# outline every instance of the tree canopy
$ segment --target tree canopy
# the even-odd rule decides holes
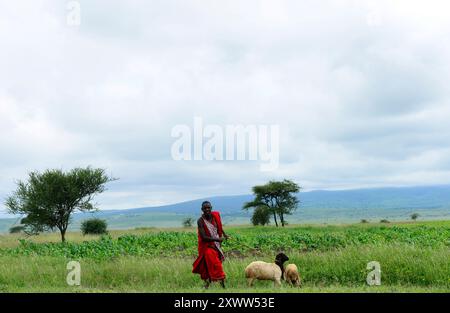
[[[92,202],[94,196],[105,191],[105,184],[116,179],[107,176],[104,169],[87,167],[88,168],[75,168],[67,172],[57,169],[46,170],[45,172],[41,173],[34,171],[29,173],[28,181],[18,181],[16,191],[10,196],[6,200],[5,204],[10,214],[18,214],[25,215],[21,222],[24,226],[24,230],[29,234],[36,234],[45,231],[57,229],[61,232],[61,240],[65,242],[65,234],[70,223],[71,214],[77,211],[83,212],[97,210]]]

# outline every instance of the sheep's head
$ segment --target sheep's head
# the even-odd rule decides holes
[[[289,260],[288,255],[287,257],[284,253],[281,253],[277,254],[277,255],[275,259],[275,263],[281,265],[285,264],[283,263]]]

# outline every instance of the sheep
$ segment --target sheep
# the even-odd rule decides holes
[[[301,285],[301,279],[299,275],[297,266],[294,264],[288,264],[285,268],[284,274],[284,278],[286,281],[294,286],[300,287]]]
[[[248,286],[252,286],[254,280],[270,280],[274,281],[274,286],[276,285],[281,286],[281,279],[283,279],[283,275],[284,271],[283,263],[290,259],[283,253],[279,253],[276,257],[274,263],[269,263],[261,261],[256,261],[249,264],[245,269],[245,277],[247,278]]]

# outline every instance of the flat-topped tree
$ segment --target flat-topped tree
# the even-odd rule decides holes
[[[273,215],[276,227],[278,227],[277,215],[279,217],[282,225],[284,227],[286,223],[283,216],[291,214],[297,209],[299,202],[295,194],[299,192],[300,188],[297,184],[290,180],[285,180],[281,181],[270,181],[264,185],[259,185],[252,188],[255,198],[253,201],[245,203],[243,209],[247,210],[251,208],[265,208]]]
[[[96,210],[92,202],[94,196],[105,191],[105,184],[116,179],[107,176],[104,169],[95,169],[89,167],[85,168],[75,168],[67,172],[57,169],[46,170],[44,173],[34,172],[30,172],[27,182],[18,181],[16,191],[10,196],[6,200],[5,204],[10,214],[20,214],[25,216],[22,220],[25,232],[29,234],[37,234],[44,231],[58,229],[61,234],[61,241],[65,242],[65,235],[71,219],[71,214],[77,211],[85,212]]]

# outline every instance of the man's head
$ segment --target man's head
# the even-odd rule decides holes
[[[204,201],[201,208],[203,213],[204,214],[208,216],[211,214],[212,206],[210,202],[208,201]]]

